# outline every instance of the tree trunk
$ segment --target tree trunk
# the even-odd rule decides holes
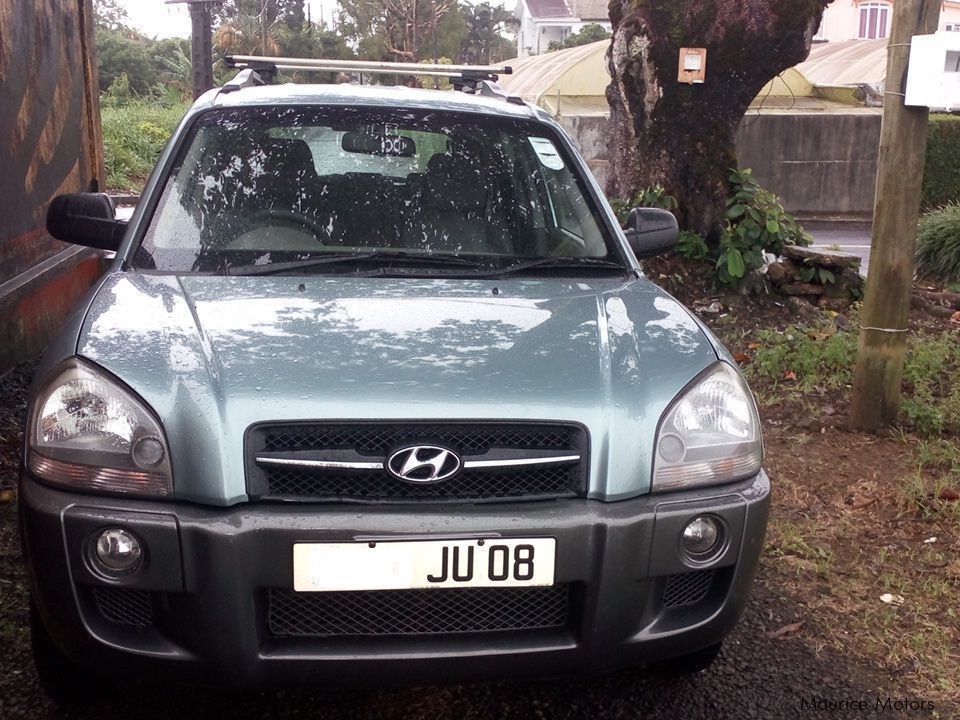
[[[614,32],[607,60],[612,80],[606,92],[611,111],[611,148],[607,190],[609,196],[630,199],[639,190],[659,184],[678,200],[681,227],[698,232],[714,243],[722,232],[729,171],[736,167],[735,138],[738,126],[751,101],[771,78],[806,59],[827,0],[610,0],[609,9]],[[679,54],[682,47],[707,48],[705,84],[690,85],[678,83]]]

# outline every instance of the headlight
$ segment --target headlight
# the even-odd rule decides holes
[[[162,496],[172,493],[172,481],[169,454],[163,431],[143,401],[91,366],[73,358],[66,363],[38,395],[32,408],[29,435],[28,468],[39,478],[71,489],[115,493]]]
[[[662,491],[725,483],[752,476],[760,470],[763,454],[759,419],[753,398],[745,382],[737,371],[726,363],[718,363],[683,392],[666,413],[659,430],[654,454],[652,491]]]

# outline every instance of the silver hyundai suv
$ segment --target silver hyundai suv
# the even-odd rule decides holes
[[[267,85],[249,68],[238,81],[198,99],[161,157],[130,222],[116,221],[109,197],[89,194],[60,196],[49,209],[48,228],[63,240],[117,251],[109,271],[78,306],[42,360],[32,392],[20,488],[23,538],[32,596],[34,652],[43,683],[64,698],[125,675],[241,685],[425,681],[599,673],[634,665],[688,671],[708,665],[745,606],[763,542],[769,498],[756,405],[731,357],[693,315],[643,276],[637,258],[665,252],[677,242],[677,221],[664,211],[636,209],[624,232],[571,141],[550,116],[464,71],[459,92],[348,85]]]

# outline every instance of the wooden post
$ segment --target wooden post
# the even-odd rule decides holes
[[[937,29],[942,0],[898,0],[894,6],[892,32],[889,45],[872,242],[866,295],[861,322],[858,355],[851,403],[850,424],[856,429],[873,431],[896,422],[900,407],[900,390],[907,336],[906,332],[914,269],[914,258],[928,125],[928,109],[904,106],[911,39],[914,35],[933,33]]]
[[[211,14],[209,3],[205,2],[190,2],[190,10],[192,31],[191,36],[192,71],[193,79],[193,94],[195,99],[213,87]]]
[[[193,96],[195,100],[206,91],[213,87],[212,50],[212,28],[211,5],[217,4],[222,0],[165,0],[166,4],[188,4],[191,20],[191,53]]]

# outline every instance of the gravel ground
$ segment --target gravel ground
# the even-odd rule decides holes
[[[171,691],[145,685],[103,704],[67,711],[57,709],[38,687],[29,652],[25,588],[17,541],[15,502],[0,503],[0,719],[11,720],[22,718],[217,718],[382,718],[467,719],[480,718],[675,718],[684,720],[817,717],[960,717],[936,699],[913,696],[898,678],[816,646],[806,634],[783,631],[806,616],[800,599],[782,594],[768,582],[763,567],[748,612],[728,640],[718,661],[708,671],[681,680],[650,677],[638,672],[624,672],[589,681],[551,680],[392,690],[349,689],[244,693],[188,688]],[[15,475],[17,443],[3,434],[21,421],[27,368],[20,368],[0,380],[0,488],[10,488]],[[827,707],[804,708],[802,703],[820,699],[827,701],[865,701],[867,709],[852,711]],[[933,703],[936,713],[895,709],[895,703],[904,699]],[[890,710],[881,706],[890,698]]]

